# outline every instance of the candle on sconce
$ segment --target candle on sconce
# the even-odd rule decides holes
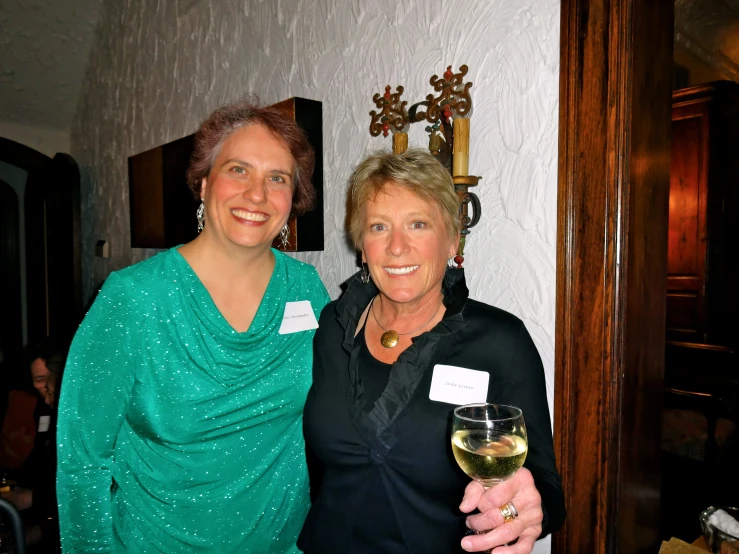
[[[453,120],[453,141],[452,164],[452,172],[453,176],[467,176],[469,173],[469,146],[470,124],[470,119],[458,117]]]
[[[393,132],[392,145],[394,154],[403,154],[408,148],[408,134],[405,132]]]

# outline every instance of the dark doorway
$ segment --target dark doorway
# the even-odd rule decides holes
[[[74,333],[82,315],[79,169],[73,158],[66,154],[57,154],[53,159],[25,145],[0,137],[0,161],[27,172],[24,195],[26,300],[27,342],[38,342],[49,336],[61,341],[67,341]],[[16,299],[20,303],[20,276],[18,288],[12,289]],[[18,229],[18,199],[16,196],[16,214],[15,225]],[[19,349],[23,347],[23,338],[18,341]],[[24,370],[19,373],[24,376],[28,372]]]
[[[81,283],[79,170],[73,159],[67,154],[58,154],[45,167],[30,174],[26,185],[25,204],[28,299],[28,332],[29,342],[38,341],[48,336],[63,342],[70,340],[80,322],[82,314]]]
[[[0,398],[5,398],[10,387],[17,385],[17,372],[13,370],[20,365],[23,346],[20,283],[21,279],[20,262],[19,218],[19,199],[14,189],[6,181],[0,180],[0,362],[2,387]]]

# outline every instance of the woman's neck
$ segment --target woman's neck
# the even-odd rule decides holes
[[[267,279],[271,276],[274,266],[274,256],[269,246],[249,248],[232,244],[225,244],[217,238],[209,236],[205,231],[195,239],[179,248],[179,252],[187,261],[201,280],[208,281],[214,278],[222,282],[252,282]]]
[[[443,303],[443,294],[440,287],[413,302],[395,302],[380,292],[374,302],[373,308],[375,316],[382,327],[395,329],[398,333],[406,333],[428,321],[438,314]]]

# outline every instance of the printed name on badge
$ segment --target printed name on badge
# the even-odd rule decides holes
[[[38,431],[36,432],[47,432],[50,426],[50,418],[49,414],[44,416],[40,416],[39,419]]]
[[[313,311],[310,301],[286,302],[282,323],[279,330],[279,335],[288,334],[310,330],[319,328],[319,326]]]
[[[489,373],[482,371],[447,365],[435,365],[433,372],[429,396],[430,400],[457,405],[462,405],[476,403],[485,403],[487,399]]]

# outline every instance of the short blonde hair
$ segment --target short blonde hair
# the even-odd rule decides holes
[[[459,199],[455,191],[452,179],[449,173],[428,150],[411,149],[402,154],[386,153],[371,155],[359,164],[352,175],[348,206],[348,229],[352,243],[357,250],[361,250],[365,224],[366,204],[389,184],[394,184],[406,188],[419,197],[429,202],[434,203],[440,208],[450,240],[455,241],[461,229],[459,213]]]

